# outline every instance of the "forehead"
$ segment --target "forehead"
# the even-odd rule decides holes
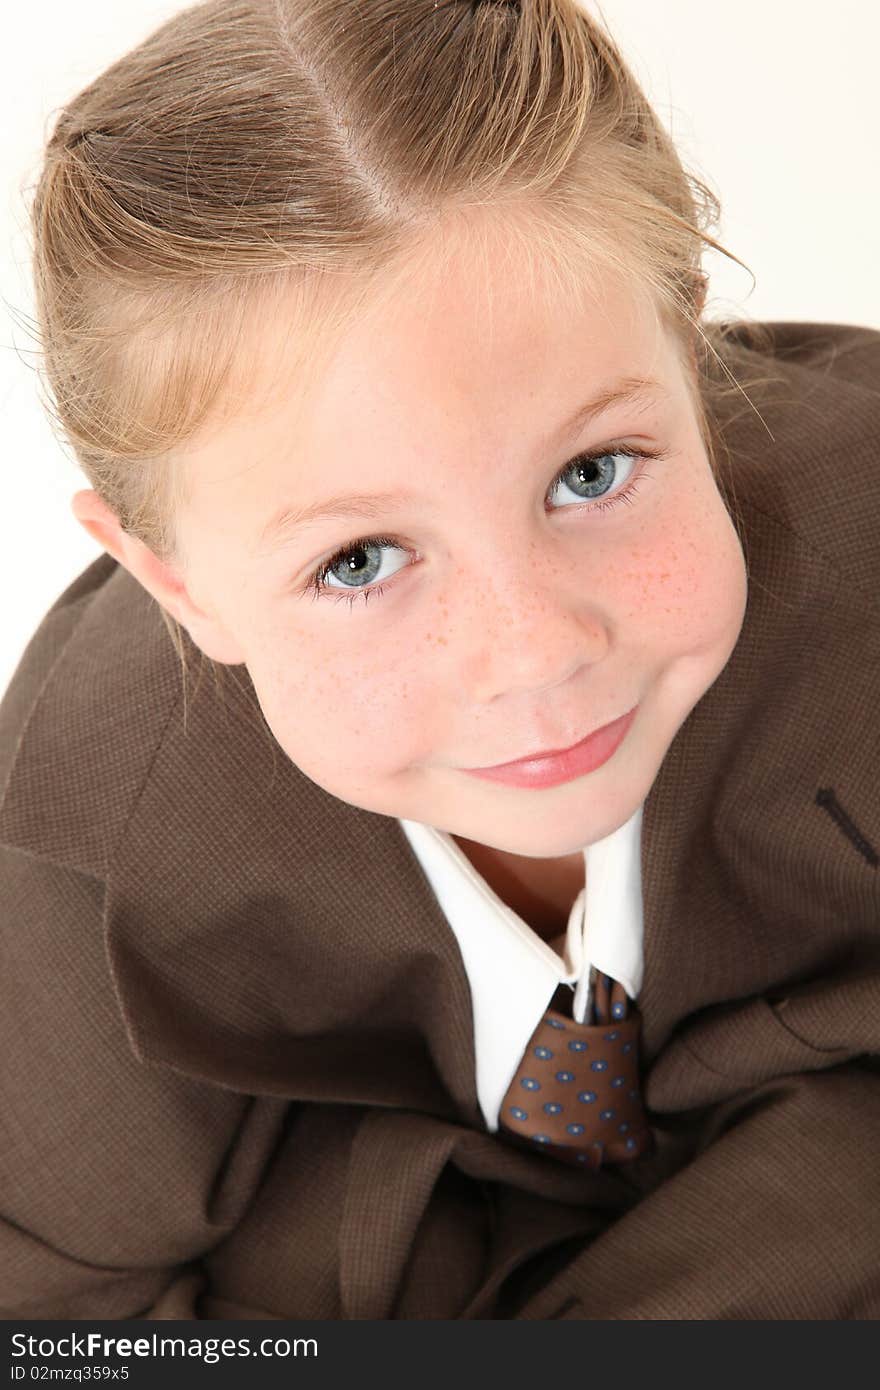
[[[515,241],[486,237],[420,248],[388,277],[361,291],[356,306],[330,335],[309,334],[296,303],[281,298],[262,316],[252,347],[251,389],[239,392],[243,408],[232,409],[187,456],[189,528],[205,525],[253,544],[268,520],[284,502],[310,503],[351,483],[352,488],[399,485],[415,462],[465,450],[488,432],[529,432],[530,443],[615,377],[662,376],[670,355],[652,300],[617,276],[585,276],[578,287],[557,275],[553,264]]]

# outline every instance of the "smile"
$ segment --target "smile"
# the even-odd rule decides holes
[[[550,787],[575,779],[592,771],[605,763],[622,743],[634,720],[639,706],[635,706],[625,715],[593,732],[569,748],[526,757],[489,767],[461,769],[471,775],[505,784],[529,788]]]

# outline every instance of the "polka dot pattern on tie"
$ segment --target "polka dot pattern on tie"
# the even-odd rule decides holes
[[[601,973],[596,980],[593,1002],[594,1022],[580,1023],[553,1007],[546,1009],[524,1051],[523,1058],[505,1094],[499,1112],[499,1135],[564,1162],[596,1169],[603,1164],[632,1160],[653,1150],[654,1141],[641,1098],[638,1067],[638,1047],[641,1019],[635,1004],[627,998],[622,984]]]

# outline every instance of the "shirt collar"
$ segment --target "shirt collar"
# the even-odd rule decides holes
[[[477,1091],[482,1110],[491,1126],[503,1093],[539,1019],[561,982],[574,987],[573,1015],[582,1022],[588,1013],[591,966],[620,979],[632,999],[641,988],[643,923],[640,867],[642,804],[627,821],[603,839],[583,848],[586,882],[571,905],[561,955],[498,896],[448,832],[417,821],[400,818],[399,823],[455,936],[470,986],[474,1029]]]

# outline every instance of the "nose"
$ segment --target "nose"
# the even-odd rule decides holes
[[[464,695],[475,705],[490,704],[512,694],[539,696],[567,682],[581,667],[603,661],[610,646],[609,620],[599,604],[590,598],[588,585],[569,575],[567,583],[557,564],[544,568],[538,562],[533,568],[523,564],[515,576],[516,565],[505,563],[502,571],[496,571],[490,584],[484,583],[478,602],[467,598],[458,607],[457,665]],[[474,577],[469,575],[463,588],[473,594]]]

